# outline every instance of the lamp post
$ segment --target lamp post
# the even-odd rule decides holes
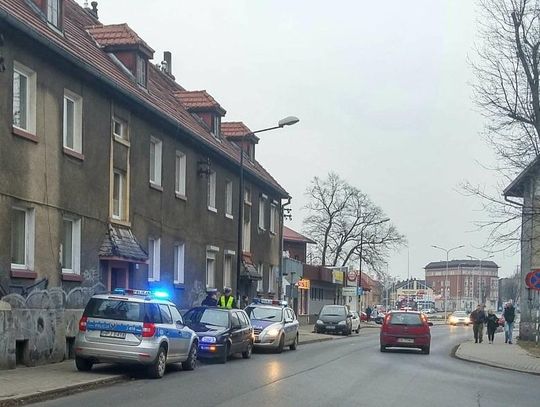
[[[243,213],[244,205],[243,199],[244,189],[244,152],[242,142],[247,137],[255,134],[277,129],[296,124],[300,120],[296,117],[292,116],[288,116],[278,122],[277,126],[261,129],[256,131],[252,131],[241,136],[239,145],[240,151],[239,185],[238,204],[238,216],[237,257],[236,280],[236,287],[237,299],[240,300],[240,283],[241,267],[243,255],[243,221],[244,211]],[[284,227],[282,219],[280,227]],[[278,254],[282,257],[282,252]],[[282,273],[280,269],[280,274]]]
[[[466,247],[463,245],[457,246],[450,249],[446,249],[435,245],[430,246],[432,247],[441,250],[445,252],[446,252],[446,269],[444,283],[444,317],[446,322],[447,316],[447,283],[449,264],[449,253],[460,248]]]
[[[473,256],[467,255],[471,260],[475,260],[479,261],[479,275],[478,279],[479,295],[479,304],[483,303],[482,298],[481,282],[482,274],[482,262],[486,260],[494,257],[494,255],[491,255],[481,259]],[[474,283],[473,285],[473,298],[474,296]]]

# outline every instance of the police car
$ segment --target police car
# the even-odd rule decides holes
[[[89,371],[95,363],[104,362],[126,364],[139,364],[147,366],[149,375],[154,378],[162,378],[167,364],[181,362],[184,370],[193,370],[196,366],[198,343],[197,335],[183,323],[182,317],[174,304],[167,300],[167,293],[160,291],[153,292],[139,290],[117,289],[109,294],[94,295],[87,304],[79,324],[79,331],[74,344],[76,368],[80,371]]]
[[[293,310],[288,306],[286,301],[282,301],[262,299],[255,299],[253,303],[246,307],[245,311],[250,318],[254,329],[254,335],[255,339],[254,344],[254,348],[265,348],[274,349],[280,354],[286,345],[292,350],[296,350],[298,343],[298,333],[299,323]]]

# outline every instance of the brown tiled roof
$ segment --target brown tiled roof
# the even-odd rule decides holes
[[[118,92],[128,100],[134,101],[171,124],[179,127],[190,136],[197,139],[200,143],[226,159],[239,164],[239,147],[226,140],[218,140],[179,103],[174,93],[184,89],[161,72],[152,64],[148,64],[148,82],[147,89],[141,88],[136,82],[135,78],[119,66],[96,42],[96,41],[85,28],[96,25],[96,20],[73,0],[64,0],[64,35],[60,35],[49,27],[43,15],[38,15],[25,0],[0,0],[0,20],[26,33],[35,41],[57,53],[80,69],[102,81],[112,90]],[[266,170],[257,162],[244,161],[246,176],[250,175],[269,186],[284,197],[289,195]]]
[[[286,241],[299,242],[304,243],[308,243],[312,244],[316,243],[316,242],[289,228],[285,226],[283,226],[283,239]]]
[[[251,130],[242,122],[222,122],[220,129],[222,136],[232,141],[237,141],[242,138],[246,136],[256,143],[258,143],[259,139],[255,134],[250,134]]]
[[[98,256],[102,259],[122,259],[130,261],[145,263],[148,259],[148,254],[147,254],[129,228],[120,227],[109,225],[109,230],[105,237],[99,250]]]
[[[206,90],[194,91],[185,91],[178,91],[174,93],[176,97],[188,111],[212,110],[216,110],[223,116],[226,112],[220,105]]]
[[[151,55],[155,51],[143,40],[126,24],[117,24],[115,25],[95,25],[87,27],[88,32],[91,34],[101,47],[105,48],[113,46],[140,46],[147,50]]]

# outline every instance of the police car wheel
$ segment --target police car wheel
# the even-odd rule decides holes
[[[75,362],[77,370],[82,371],[89,371],[92,369],[93,363],[93,362],[87,359],[79,358],[81,357],[76,357],[75,360]]]
[[[296,350],[298,345],[298,336],[297,334],[292,344],[289,346],[290,350]]]
[[[149,373],[150,377],[155,378],[162,378],[165,372],[167,356],[165,348],[162,345],[159,349],[157,356],[154,362],[149,368]]]
[[[250,341],[247,346],[246,351],[242,352],[242,356],[244,359],[248,359],[251,358],[253,346],[252,342]]]
[[[198,347],[196,343],[193,343],[190,350],[188,357],[186,361],[182,363],[182,368],[185,370],[191,371],[195,369],[196,365],[197,357],[197,349]]]
[[[278,354],[279,353],[283,353],[282,352],[284,348],[284,341],[285,343],[284,337],[282,334],[280,338],[279,344],[276,350]]]

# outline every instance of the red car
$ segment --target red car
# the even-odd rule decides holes
[[[429,354],[431,339],[430,328],[433,324],[429,322],[424,314],[414,311],[392,311],[385,316],[381,329],[380,336],[380,351],[385,353],[388,347],[413,348],[420,348],[424,354]]]
[[[362,322],[367,322],[367,314],[365,312],[361,312],[361,317],[360,315],[361,321]]]

